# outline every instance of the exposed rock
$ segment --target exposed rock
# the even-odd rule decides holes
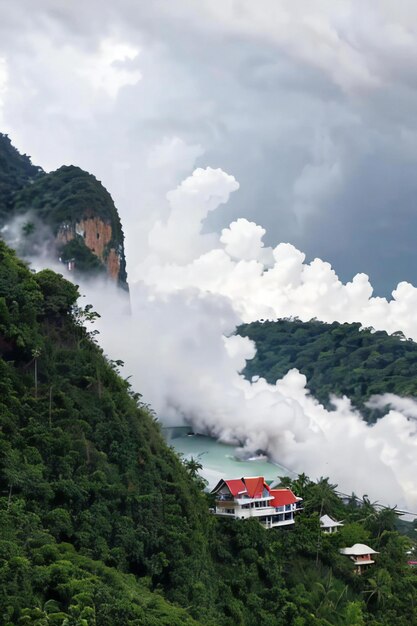
[[[113,247],[108,248],[113,236],[111,224],[104,221],[98,217],[89,217],[78,221],[74,224],[64,223],[59,228],[56,237],[57,244],[62,246],[75,238],[77,235],[83,238],[85,244],[102,262],[106,266],[108,275],[114,280],[118,280],[120,276],[121,258],[119,252]]]

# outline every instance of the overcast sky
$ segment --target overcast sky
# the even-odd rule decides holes
[[[128,263],[136,262],[146,244],[147,231],[156,218],[167,214],[165,195],[198,166],[220,167],[238,180],[240,185],[227,204],[209,216],[206,228],[220,229],[238,217],[246,217],[267,228],[266,245],[289,242],[303,250],[309,260],[317,256],[330,262],[344,281],[360,271],[368,273],[377,293],[388,295],[401,279],[417,284],[417,140],[417,5],[410,1],[277,0],[122,0],[115,2],[103,0],[20,0],[16,2],[0,0],[0,125],[19,149],[31,155],[35,163],[49,169],[74,162],[95,174],[114,196],[126,230]]]

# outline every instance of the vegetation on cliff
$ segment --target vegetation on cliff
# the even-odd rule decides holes
[[[219,519],[209,514],[209,499],[203,492],[193,464],[185,463],[163,442],[156,419],[117,371],[117,363],[108,361],[82,324],[95,316],[90,307],[77,308],[77,287],[49,270],[33,274],[0,240],[0,561],[0,623],[5,625],[100,626],[128,625],[287,626],[357,625],[404,626],[416,623],[417,574],[406,565],[409,541],[394,530],[395,513],[390,510],[377,511],[367,499],[364,506],[343,505],[326,479],[313,483],[302,475],[290,486],[305,499],[305,512],[299,516],[294,532],[277,529],[266,531],[255,520],[240,522]],[[380,552],[378,563],[365,576],[355,577],[350,561],[338,553],[338,547],[363,540]],[[321,536],[318,520],[321,510],[346,520],[343,532],[333,537]]]
[[[124,251],[124,236],[118,212],[111,196],[101,183],[94,176],[75,166],[63,166],[52,172],[46,173],[40,168],[32,165],[29,157],[22,155],[14,148],[6,135],[0,135],[0,226],[17,215],[27,215],[29,221],[23,233],[30,238],[38,240],[36,230],[40,225],[48,227],[56,240],[54,246],[58,255],[65,261],[75,259],[76,271],[95,274],[100,271],[106,271],[106,262],[112,249],[116,252],[120,262],[118,273],[119,284],[126,287],[126,265]],[[82,235],[76,233],[76,224],[84,220],[93,218],[98,219],[111,228],[111,236],[106,244],[101,259],[92,249],[87,246]],[[61,241],[58,235],[60,230],[71,234],[72,239],[65,239]]]
[[[83,311],[75,307],[77,292],[75,286],[47,269],[34,275],[0,241],[0,413],[1,419],[0,450],[2,541],[3,568],[1,581],[9,590],[2,599],[0,614],[16,619],[16,611],[56,599],[69,610],[77,594],[87,594],[82,579],[93,579],[111,577],[96,561],[145,579],[152,588],[165,588],[173,600],[186,606],[194,601],[200,585],[210,589],[206,540],[204,530],[207,522],[205,500],[174,453],[165,446],[153,416],[140,405],[139,397],[131,391],[127,382],[121,379],[82,326],[83,319],[94,316],[88,307]],[[120,578],[119,586],[133,586],[131,581]]]
[[[20,154],[16,148],[12,145],[8,136],[4,134],[0,133],[0,223],[9,219],[13,210],[14,201],[14,197],[17,192],[34,180],[43,173],[42,168],[35,166],[31,163],[30,157]]]
[[[330,395],[347,395],[371,422],[380,414],[365,407],[366,401],[374,394],[393,393],[402,396],[417,396],[417,344],[405,338],[401,332],[390,335],[385,332],[361,328],[360,323],[344,324],[336,323],[328,324],[315,320],[304,322],[297,320],[280,319],[276,321],[256,322],[240,326],[237,332],[243,336],[247,336],[255,342],[257,351],[254,359],[248,361],[244,373],[247,378],[258,375],[273,384],[292,368],[296,368],[306,376],[308,389],[326,406],[330,406]]]

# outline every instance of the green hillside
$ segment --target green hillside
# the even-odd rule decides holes
[[[21,189],[29,184],[43,173],[42,168],[32,165],[30,158],[26,155],[21,155],[16,148],[14,148],[8,136],[4,134],[0,133],[0,223],[8,219],[13,211],[14,195]]]
[[[218,519],[209,513],[210,498],[203,493],[195,462],[183,463],[164,442],[153,414],[141,403],[140,397],[117,372],[117,363],[108,361],[82,324],[96,316],[90,307],[76,307],[77,288],[49,269],[33,274],[0,240],[0,624],[7,626],[158,626],[202,625],[211,626],[359,626],[364,624],[409,626],[416,623],[417,573],[407,566],[407,551],[412,543],[394,530],[396,514],[389,509],[376,510],[371,503],[343,505],[326,478],[314,484],[302,475],[290,485],[304,500],[305,512],[299,515],[294,531],[264,530],[255,520],[244,522]],[[380,552],[377,563],[365,576],[355,577],[351,562],[337,551],[339,547],[365,541]],[[345,520],[343,531],[332,537],[321,536],[317,520],[321,510]]]
[[[81,323],[93,315],[88,307],[83,311],[74,308],[77,295],[75,286],[46,269],[33,276],[0,241],[0,407],[1,425],[0,446],[2,557],[13,557],[0,577],[1,583],[10,588],[0,613],[14,615],[18,607],[42,606],[48,599],[57,599],[69,610],[75,596],[88,594],[88,586],[81,581],[88,579],[96,595],[95,581],[112,588],[112,575],[119,588],[131,587],[133,596],[140,594],[131,580],[108,572],[100,563],[145,578],[152,587],[164,586],[173,600],[185,605],[192,603],[198,583],[209,587],[210,570],[205,566],[207,543],[203,533],[207,521],[205,501],[172,451],[166,448],[152,415],[140,405],[139,398],[117,374],[114,365],[106,361],[97,345],[89,337]],[[156,597],[153,601],[165,610],[162,602]]]
[[[307,385],[314,396],[328,407],[330,395],[342,396],[346,395],[353,401],[354,405],[362,410],[368,419],[373,420],[378,414],[365,407],[366,401],[374,394],[393,393],[403,396],[417,396],[417,344],[410,340],[406,340],[401,331],[390,336],[384,331],[373,331],[373,329],[363,329],[359,323],[343,324],[336,323],[328,324],[314,320],[309,322],[282,319],[276,321],[256,322],[239,326],[238,333],[242,336],[247,336],[256,343],[257,352],[255,358],[249,361],[244,371],[245,376],[249,378],[256,375],[263,377],[272,384],[287,373],[289,369],[296,368],[307,377]]]

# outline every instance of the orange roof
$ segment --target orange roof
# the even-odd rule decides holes
[[[244,482],[240,479],[231,479],[233,480],[228,480],[224,481],[229,489],[232,495],[235,496],[242,495],[246,493],[246,488]]]
[[[296,503],[299,500],[290,489],[286,488],[280,489],[270,489],[270,495],[274,496],[274,498],[271,502],[271,506],[278,507]]]
[[[227,486],[231,494],[235,497],[239,497],[246,496],[250,498],[262,498],[264,488],[269,491],[269,487],[265,482],[263,477],[250,477],[246,478],[244,477],[240,479],[221,480],[212,491],[212,493],[216,493],[223,485]]]
[[[242,480],[245,484],[248,496],[251,498],[258,498],[262,497],[264,486],[264,477],[255,477],[253,478],[242,478]]]
[[[220,480],[216,487],[211,492],[215,493],[225,484],[233,497],[237,498],[246,496],[252,499],[262,498],[264,489],[266,489],[270,496],[274,496],[270,503],[270,506],[277,507],[293,504],[300,500],[289,488],[271,489],[264,479],[264,477],[244,477],[240,479]]]

